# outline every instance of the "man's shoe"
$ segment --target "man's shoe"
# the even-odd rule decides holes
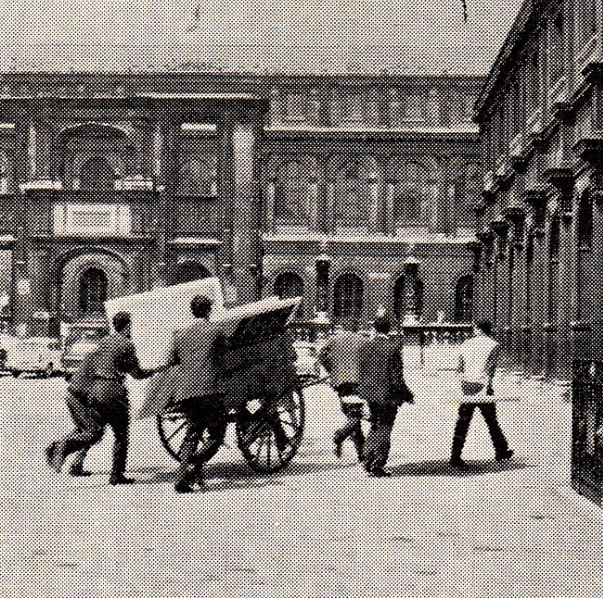
[[[76,465],[72,465],[69,471],[70,475],[74,476],[75,477],[88,477],[92,475],[92,472],[84,469],[80,466]]]
[[[514,451],[510,449],[509,449],[503,453],[497,454],[495,458],[497,462],[500,462],[509,460],[513,457],[514,453]]]
[[[193,487],[189,484],[185,482],[177,482],[179,483],[175,484],[174,489],[176,493],[193,493],[194,491]]]
[[[53,443],[47,450],[47,457],[51,456],[50,457],[49,462],[50,467],[57,473],[60,473],[65,459],[64,452],[64,448],[63,444],[59,442],[60,443]]]
[[[391,477],[391,472],[389,472],[381,468],[377,468],[369,471],[368,472],[369,477],[376,477],[380,478],[385,477]]]
[[[53,463],[54,457],[56,450],[57,444],[56,442],[52,442],[49,446],[46,447],[45,452],[45,456],[47,464],[49,467],[53,467]]]
[[[340,459],[342,458],[342,442],[335,439],[333,440],[334,446],[334,453],[337,458]]]
[[[135,480],[131,478],[129,478],[123,475],[119,475],[117,476],[111,476],[109,480],[109,484],[112,485],[125,485],[134,484]]]
[[[449,461],[451,467],[456,468],[462,468],[466,467],[466,463],[463,459],[459,458],[453,458]]]

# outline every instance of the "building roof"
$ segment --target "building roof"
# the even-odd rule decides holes
[[[467,0],[469,19],[465,25],[461,0],[289,0],[222,0],[215,2],[192,0],[91,0],[72,2],[61,0],[0,0],[0,71],[106,72],[127,71],[211,71],[277,73],[378,73],[384,71],[403,74],[483,74],[488,71],[522,0]]]

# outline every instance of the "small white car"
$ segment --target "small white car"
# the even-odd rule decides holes
[[[297,358],[295,365],[298,376],[305,377],[319,378],[322,371],[321,366],[318,360],[318,353],[316,345],[314,343],[297,341],[293,344],[297,354]]]
[[[8,349],[6,357],[5,366],[6,370],[10,371],[14,377],[18,377],[22,373],[34,373],[48,378],[61,369],[61,344],[59,339],[50,337],[31,337],[29,338],[22,338],[15,342],[13,346]]]

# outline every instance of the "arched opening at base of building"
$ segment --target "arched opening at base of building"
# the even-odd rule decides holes
[[[342,322],[346,320],[351,320],[357,322],[361,321],[363,304],[363,284],[361,279],[356,274],[342,274],[335,282],[333,289],[333,314],[335,322]]]

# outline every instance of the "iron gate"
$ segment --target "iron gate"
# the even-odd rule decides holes
[[[572,406],[572,486],[579,493],[603,507],[603,361],[581,360],[574,360],[573,365]]]

